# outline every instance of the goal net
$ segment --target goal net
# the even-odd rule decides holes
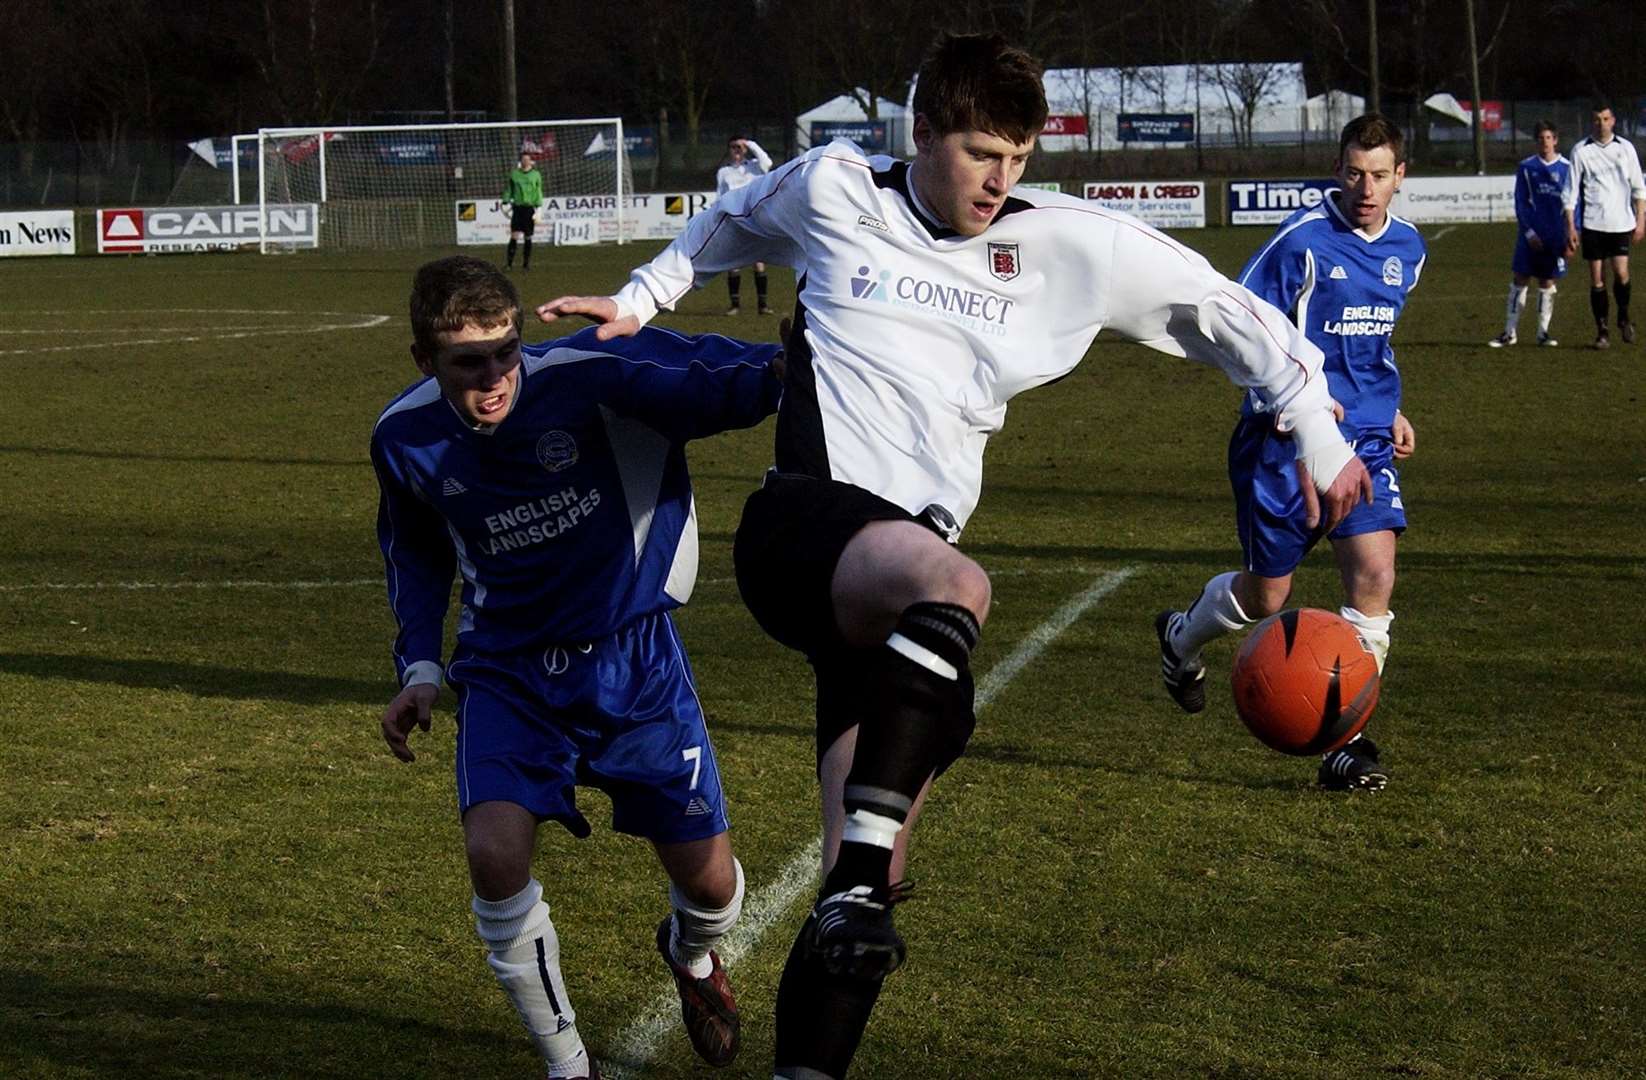
[[[622,243],[624,201],[634,188],[620,118],[489,123],[273,128],[259,130],[256,199],[269,221],[269,208],[285,204],[319,205],[319,247],[337,249],[411,248],[507,242],[508,212],[500,203],[507,176],[524,150],[533,151],[548,206],[539,215],[538,238],[549,242],[554,232],[553,215],[562,209],[596,218],[598,238]],[[281,246],[279,236],[267,236],[262,249]]]

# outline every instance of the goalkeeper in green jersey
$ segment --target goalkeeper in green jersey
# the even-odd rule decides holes
[[[529,269],[532,250],[532,237],[535,227],[535,214],[543,199],[542,174],[536,170],[534,155],[529,151],[522,151],[518,164],[509,174],[501,201],[511,208],[510,238],[507,249],[506,268],[512,269],[517,249],[523,243],[522,269]]]

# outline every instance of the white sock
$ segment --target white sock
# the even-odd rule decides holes
[[[695,978],[706,978],[713,972],[713,965],[707,953],[729,932],[739,917],[745,893],[745,879],[741,864],[733,858],[736,883],[734,897],[721,909],[706,909],[695,905],[671,882],[670,901],[674,911],[670,941],[670,950],[675,962],[689,969]]]
[[[520,893],[500,901],[487,901],[476,895],[470,904],[476,917],[476,932],[490,949],[487,961],[505,994],[515,1007],[552,1076],[573,1076],[587,1074],[587,1055],[575,1025],[576,1016],[568,997],[560,970],[558,940],[539,881],[532,879]],[[581,1062],[582,1072],[571,1071]]]
[[[1540,336],[1547,336],[1551,324],[1556,291],[1556,287],[1552,284],[1547,288],[1540,288],[1538,292],[1537,307],[1538,330]]]
[[[1354,626],[1374,654],[1380,676],[1383,671],[1386,657],[1391,642],[1390,627],[1394,617],[1392,611],[1380,616],[1367,616],[1351,606],[1342,606],[1339,614]]]
[[[1526,301],[1528,287],[1524,285],[1516,285],[1512,283],[1509,288],[1506,310],[1505,334],[1512,334],[1516,333],[1519,320]]]
[[[1244,628],[1254,621],[1247,616],[1233,595],[1232,588],[1238,576],[1236,572],[1228,572],[1214,577],[1207,582],[1200,597],[1195,600],[1168,639],[1168,644],[1183,662],[1197,657],[1205,644],[1218,637]]]

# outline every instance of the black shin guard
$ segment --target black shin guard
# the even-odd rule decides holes
[[[1630,322],[1629,309],[1631,289],[1631,282],[1613,279],[1613,293],[1617,307],[1617,322],[1620,327]]]
[[[809,917],[789,954],[777,992],[775,1024],[775,1071],[778,1076],[791,1075],[798,1068],[806,1068],[839,1080],[845,1078],[881,989],[882,981],[857,979],[830,974],[804,944],[811,930]]]
[[[523,241],[522,257],[523,261],[523,268],[529,269],[532,255],[532,250],[533,240],[531,236],[526,236]]]
[[[511,237],[507,246],[506,267],[512,267],[517,247],[517,241]]]
[[[919,602],[905,610],[886,646],[876,651],[869,714],[861,719],[852,765],[845,782],[844,806],[849,818],[857,810],[902,823],[927,779],[954,759],[972,730],[972,685],[968,660],[981,632],[975,617],[961,606]],[[886,886],[892,851],[876,844],[851,841],[849,837],[841,843],[840,855],[822,890],[826,895],[857,885]]]
[[[740,306],[740,297],[741,275],[738,271],[726,274],[726,279],[731,307]]]
[[[1603,332],[1606,330],[1608,317],[1608,298],[1606,290],[1603,286],[1597,289],[1591,287],[1590,296],[1591,308],[1598,328]]]
[[[757,296],[757,302],[762,309],[768,307],[768,275],[764,272],[757,271],[754,275],[754,280]]]

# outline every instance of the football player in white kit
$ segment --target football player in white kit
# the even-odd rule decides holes
[[[717,198],[739,189],[770,172],[773,164],[772,158],[755,140],[733,136],[727,143],[727,162],[717,170],[716,181]],[[768,279],[764,263],[756,260],[753,265],[759,315],[768,315],[774,313],[769,304]],[[726,315],[734,316],[740,313],[741,274],[739,269],[731,269],[726,275],[730,305]]]
[[[1317,349],[1280,312],[1217,272],[1199,255],[1133,218],[1061,194],[1015,188],[1047,117],[1041,65],[997,35],[943,35],[921,66],[914,103],[914,161],[866,155],[846,140],[820,146],[720,200],[612,297],[561,297],[537,308],[544,320],[575,314],[593,318],[602,337],[628,334],[715,274],[758,258],[796,268],[799,294],[776,436],[776,464],[746,505],[733,552],[745,604],[773,638],[806,654],[816,673],[825,876],[818,900],[791,951],[778,994],[775,1074],[788,1080],[838,1080],[845,1075],[883,980],[905,957],[893,920],[910,828],[931,780],[960,755],[974,725],[970,658],[990,609],[991,583],[983,568],[960,552],[957,541],[980,496],[984,444],[1001,427],[1010,397],[1068,374],[1103,327],[1164,352],[1218,366],[1277,413],[1330,526],[1371,493],[1369,475],[1337,431]]]

